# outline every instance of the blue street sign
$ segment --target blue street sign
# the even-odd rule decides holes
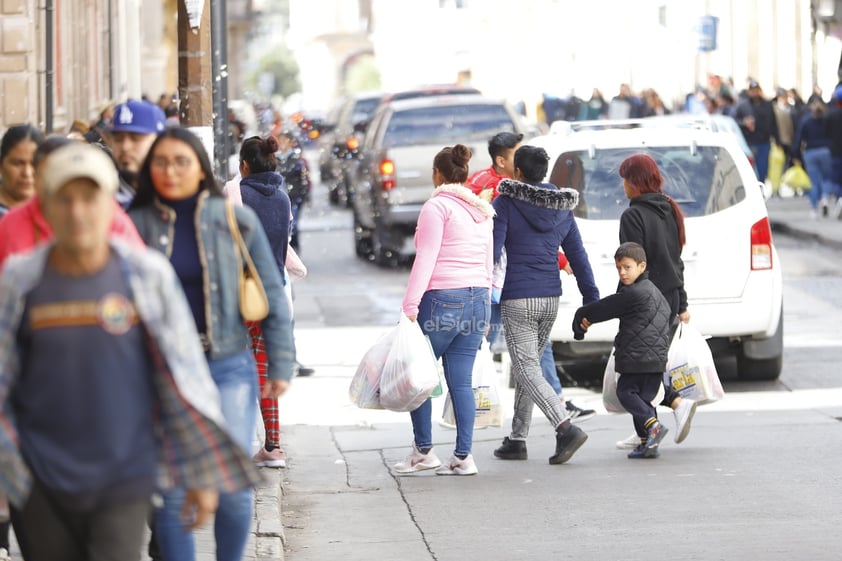
[[[699,20],[697,29],[698,37],[698,50],[702,52],[708,52],[716,50],[717,46],[717,35],[718,19],[716,16],[702,16]]]

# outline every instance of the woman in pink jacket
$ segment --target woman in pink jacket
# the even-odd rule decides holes
[[[444,465],[432,449],[431,404],[429,400],[411,413],[414,435],[412,450],[405,460],[394,465],[396,473],[407,473],[435,468],[438,475],[473,475],[478,471],[471,454],[475,407],[472,380],[473,363],[490,318],[490,296],[492,261],[493,208],[463,185],[468,176],[468,162],[472,154],[466,146],[458,144],[441,150],[434,159],[433,182],[435,190],[420,212],[415,236],[416,254],[402,306],[404,312],[411,320],[418,321],[422,330],[430,339],[434,353],[442,359],[445,378],[452,400],[456,421],[457,435],[454,453]]]

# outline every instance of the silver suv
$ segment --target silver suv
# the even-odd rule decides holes
[[[525,128],[519,115],[504,102],[477,95],[444,95],[383,102],[369,124],[361,150],[360,162],[353,180],[353,208],[356,255],[383,264],[396,264],[400,258],[414,254],[413,236],[421,207],[433,192],[432,165],[434,156],[442,147],[459,143],[469,146],[475,154],[470,162],[472,170],[490,166],[486,141],[500,131],[524,132]]]

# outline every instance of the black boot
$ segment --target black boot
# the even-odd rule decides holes
[[[501,446],[494,450],[494,456],[501,459],[510,460],[527,460],[527,450],[525,441],[508,439],[510,437],[505,437]]]
[[[556,430],[556,445],[555,454],[549,458],[549,463],[553,465],[560,464],[567,462],[584,443],[588,437],[586,433],[580,428],[571,424],[569,420],[562,423]]]

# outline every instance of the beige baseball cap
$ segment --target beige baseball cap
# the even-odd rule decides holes
[[[75,142],[58,149],[49,155],[45,161],[41,176],[41,187],[44,195],[52,195],[71,180],[79,178],[87,178],[93,181],[108,194],[112,194],[117,191],[119,184],[118,173],[112,161],[103,150],[81,142]]]

